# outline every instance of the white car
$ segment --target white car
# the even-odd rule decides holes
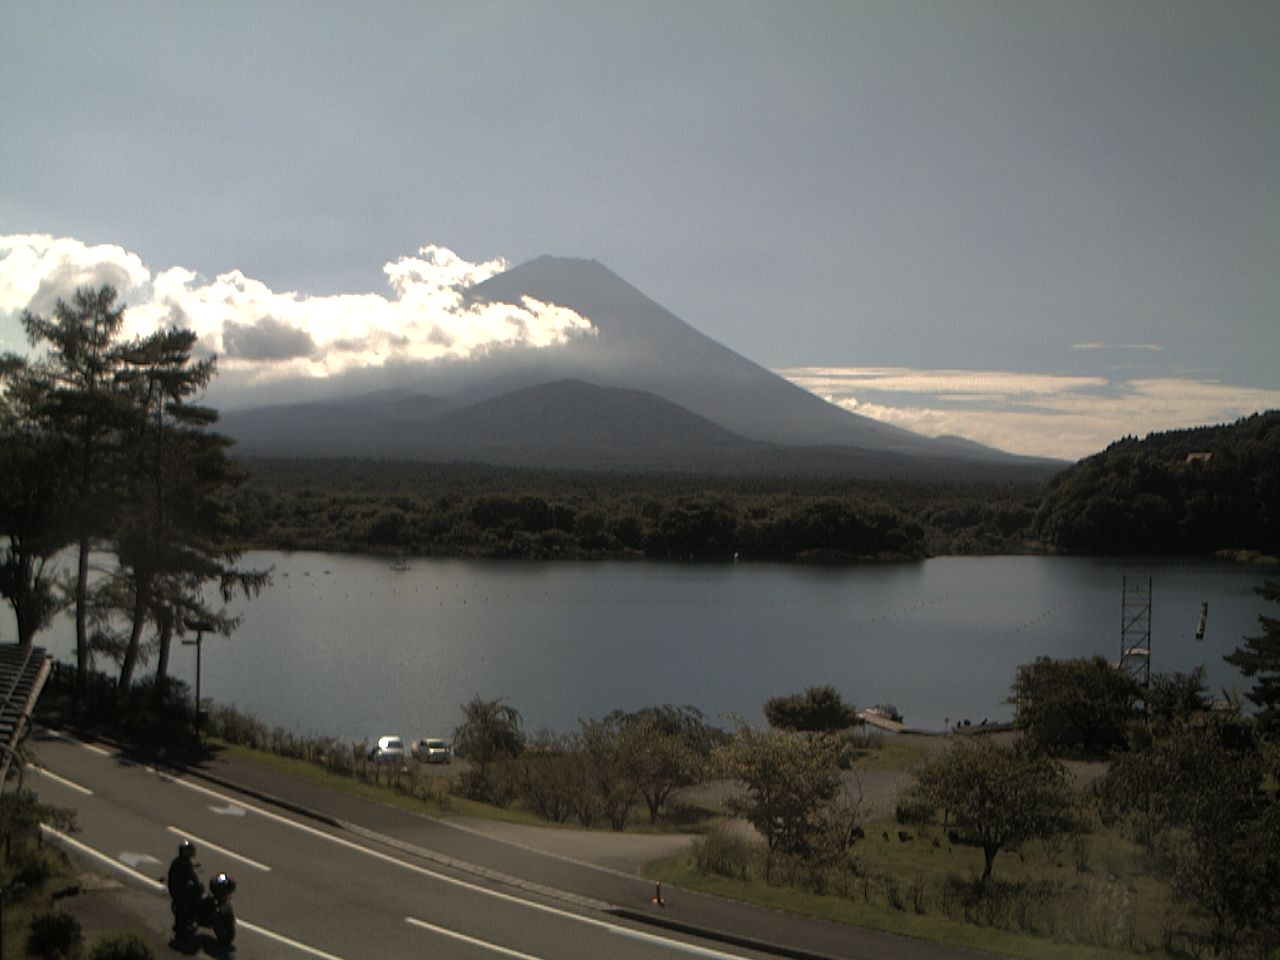
[[[406,758],[406,751],[402,738],[398,736],[383,736],[378,738],[374,746],[368,753],[368,759],[381,763],[390,763],[403,762]]]
[[[424,738],[415,743],[413,749],[413,755],[424,763],[441,763],[448,764],[451,760],[451,748],[445,740],[437,738]]]

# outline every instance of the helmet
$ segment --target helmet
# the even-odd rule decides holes
[[[186,858],[194,858],[196,854],[196,847],[190,840],[185,840],[179,844],[178,850],[179,855]]]
[[[220,872],[209,881],[210,892],[216,895],[228,896],[236,890],[236,882],[232,876],[224,872]]]

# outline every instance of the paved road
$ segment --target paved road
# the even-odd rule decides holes
[[[865,960],[938,960],[975,957],[969,952],[810,920],[667,888],[662,906],[652,903],[654,886],[632,875],[579,861],[570,847],[559,857],[292,778],[251,763],[219,759],[192,771],[160,771],[107,748],[42,734],[35,744],[39,771],[28,780],[44,801],[76,809],[81,832],[62,841],[156,897],[156,911],[168,911],[158,880],[182,837],[191,836],[200,847],[204,875],[225,868],[238,877],[239,957],[436,957],[472,959],[490,957],[638,960],[655,957],[754,958],[777,955]]]

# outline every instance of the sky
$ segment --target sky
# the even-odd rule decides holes
[[[255,383],[292,375],[317,381],[356,366],[464,355],[498,343],[532,349],[591,333],[589,319],[546,303],[486,312],[466,307],[465,286],[542,254],[596,259],[704,334],[839,405],[928,435],[955,434],[1016,452],[1076,459],[1125,436],[1224,421],[1280,405],[1280,7],[1274,0],[883,0],[879,2],[420,2],[0,2],[0,350],[24,350],[20,311],[46,312],[80,282],[115,282],[136,330],[170,322],[193,325],[223,370],[209,397],[234,406],[252,402]]]

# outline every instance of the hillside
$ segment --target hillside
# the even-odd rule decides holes
[[[1142,440],[1126,437],[1054,478],[1034,521],[1034,534],[1059,551],[1094,554],[1148,553],[1202,555],[1221,550],[1247,550],[1280,557],[1280,411],[1269,411],[1229,424],[1153,434]]]

